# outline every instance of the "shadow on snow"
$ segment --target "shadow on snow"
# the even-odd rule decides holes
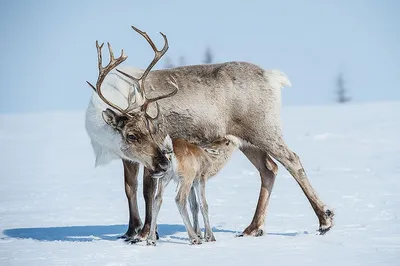
[[[7,237],[25,239],[32,239],[42,241],[59,241],[82,242],[90,242],[96,240],[105,240],[114,241],[118,239],[118,236],[122,235],[127,230],[127,225],[91,225],[87,226],[78,226],[31,228],[23,228],[7,229],[2,232]],[[184,225],[172,224],[158,224],[158,230],[160,237],[170,236],[180,232],[186,232]],[[306,232],[293,232],[291,233],[267,233],[267,235],[294,236],[301,234],[309,234]],[[218,233],[220,232],[225,233],[237,234],[237,231],[213,228],[213,232]]]

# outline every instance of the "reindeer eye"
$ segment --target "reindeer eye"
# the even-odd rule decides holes
[[[139,140],[138,139],[135,135],[131,134],[128,134],[127,136],[127,140],[131,142],[135,142]]]

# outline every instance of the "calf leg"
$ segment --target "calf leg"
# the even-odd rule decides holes
[[[263,228],[268,205],[274,182],[277,174],[278,168],[274,161],[265,152],[252,146],[245,146],[240,149],[255,167],[256,167],[260,174],[261,180],[261,185],[259,197],[255,213],[252,221],[248,227],[239,236],[249,235],[250,236],[260,236],[264,234]]]
[[[149,235],[147,239],[147,245],[156,245],[156,234],[157,220],[158,216],[162,203],[163,199],[163,195],[165,187],[169,184],[171,178],[167,177],[166,177],[161,178],[156,180],[157,184],[157,191],[155,197],[154,203],[153,204],[152,217],[150,231]]]
[[[128,202],[129,210],[129,223],[127,232],[119,238],[130,238],[136,235],[142,226],[142,222],[139,215],[137,200],[137,189],[138,183],[137,179],[139,168],[139,164],[137,163],[127,161],[123,160],[124,172],[125,191]]]
[[[189,237],[192,244],[201,244],[201,240],[200,240],[190,222],[189,215],[188,213],[186,203],[187,205],[188,198],[192,184],[188,182],[185,183],[185,181],[181,180],[182,183],[179,187],[179,189],[175,199],[178,209],[186,228]]]
[[[211,226],[209,221],[208,206],[205,193],[205,183],[206,183],[204,179],[203,179],[198,182],[195,183],[195,187],[199,200],[200,209],[203,217],[205,228],[205,240],[208,242],[215,241],[215,238],[213,234]]]
[[[194,183],[190,190],[189,199],[190,209],[191,209],[193,221],[193,227],[195,231],[197,234],[197,236],[201,238],[201,230],[199,224],[198,216],[199,210],[199,206],[196,197],[195,189],[194,188],[195,184]]]

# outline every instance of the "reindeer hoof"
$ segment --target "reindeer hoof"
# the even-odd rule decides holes
[[[123,235],[119,236],[118,235],[118,239],[126,239],[130,237],[126,234]]]
[[[125,240],[125,242],[132,244],[135,244],[143,241],[146,240],[142,238],[138,235],[136,236]]]
[[[151,239],[147,239],[146,244],[148,246],[156,246],[156,240]]]
[[[264,231],[262,229],[258,229],[254,236],[256,237],[263,236],[264,235]]]
[[[318,231],[319,235],[323,235],[328,232],[331,228],[333,226],[329,227],[326,227],[328,228],[322,227],[317,230]]]
[[[118,239],[126,239],[124,240],[128,239],[133,238],[137,233],[133,231],[129,230],[125,233],[125,234],[118,237]]]
[[[326,211],[325,209],[324,222],[323,224],[320,224],[320,228],[318,229],[319,235],[323,235],[329,231],[333,226],[333,220],[334,212],[331,210],[327,209]]]
[[[122,239],[127,243],[133,243],[134,239],[135,239],[136,235],[132,236],[128,236],[125,238]]]
[[[140,230],[141,226],[135,227],[131,226],[133,227],[129,227],[125,234],[124,234],[120,236],[118,236],[118,239],[124,239],[126,241],[128,239],[132,238],[136,236]]]
[[[263,236],[264,234],[264,233],[263,229],[257,229],[249,230],[248,228],[241,233],[235,236],[238,236],[236,237],[252,236],[256,237]]]

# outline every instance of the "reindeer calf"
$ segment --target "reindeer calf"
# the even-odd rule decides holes
[[[177,139],[173,140],[167,135],[165,140],[161,149],[167,158],[171,162],[169,169],[164,173],[152,176],[158,179],[157,186],[157,190],[153,207],[150,235],[147,240],[147,245],[155,245],[156,237],[156,226],[158,214],[161,206],[164,189],[173,178],[178,184],[177,194],[175,200],[192,244],[201,244],[201,232],[198,219],[199,205],[204,220],[205,230],[204,238],[206,242],[215,240],[210,224],[208,214],[208,206],[205,194],[205,184],[208,178],[217,174],[228,161],[233,153],[239,146],[239,140],[232,136],[220,139],[206,146],[202,147],[192,144],[182,139]],[[189,202],[193,219],[193,227],[190,222],[189,215],[186,206],[188,200]]]

